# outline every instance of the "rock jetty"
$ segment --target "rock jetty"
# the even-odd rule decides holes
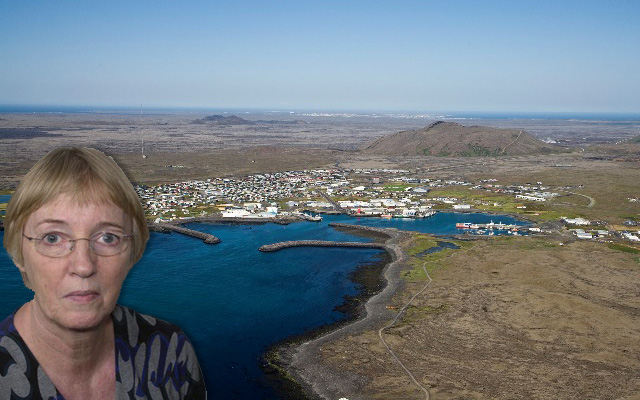
[[[218,244],[221,240],[215,236],[210,234],[190,229],[180,226],[170,224],[162,223],[156,223],[154,224],[149,224],[149,229],[153,231],[162,232],[177,232],[185,235],[202,239],[204,243],[211,244]]]
[[[272,252],[291,247],[302,247],[306,246],[321,247],[344,247],[367,248],[374,248],[387,250],[386,245],[379,243],[346,242],[311,240],[301,240],[297,241],[287,241],[261,246],[258,250],[265,252]]]
[[[369,242],[352,242],[332,241],[310,240],[300,240],[298,241],[287,241],[261,246],[258,250],[265,252],[272,252],[287,248],[294,247],[312,246],[315,247],[341,247],[364,248],[370,248],[386,250],[392,254],[396,252],[388,247],[385,243]],[[389,238],[393,236],[392,232],[396,232],[388,229],[364,226],[342,223],[329,223],[329,226],[335,228],[340,228],[355,229],[361,231],[368,231],[383,234]]]

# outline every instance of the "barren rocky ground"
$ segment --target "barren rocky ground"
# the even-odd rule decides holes
[[[573,242],[560,246],[564,238],[516,238],[478,241],[465,248],[451,251],[451,255],[434,265],[431,274],[433,281],[424,294],[418,297],[396,326],[385,331],[384,337],[401,360],[435,399],[589,398],[593,399],[640,398],[640,339],[637,334],[640,324],[640,263],[632,255],[613,250],[599,243]],[[321,359],[343,376],[351,374],[357,390],[344,395],[351,399],[422,399],[426,396],[409,378],[384,348],[375,330],[335,340],[322,348]],[[390,306],[401,306],[426,282],[415,279],[396,297]]]
[[[430,266],[433,281],[385,337],[398,356],[434,399],[492,399],[539,398],[640,399],[640,265],[638,255],[615,250],[602,243],[573,241],[567,236],[479,240],[458,250],[447,250],[449,256]],[[243,126],[207,126],[190,122],[205,115],[46,115],[14,114],[2,116],[0,129],[40,129],[60,136],[26,138],[0,136],[0,190],[11,189],[34,162],[54,146],[79,145],[96,147],[113,156],[133,181],[148,183],[319,167],[368,168],[403,168],[430,178],[499,178],[504,182],[523,183],[541,180],[552,185],[581,185],[580,193],[596,199],[592,208],[584,197],[563,198],[558,211],[578,212],[592,218],[638,216],[640,204],[627,202],[629,196],[640,196],[640,149],[615,143],[638,134],[637,124],[608,126],[601,123],[549,121],[526,127],[515,121],[486,121],[489,126],[524,129],[540,138],[552,138],[574,145],[574,153],[491,158],[393,157],[366,155],[352,151],[383,135],[426,126],[431,121],[419,120],[306,117],[308,124],[275,124]],[[324,344],[315,358],[345,382],[343,396],[352,399],[418,399],[426,397],[383,347],[375,329],[350,334]],[[420,257],[407,256],[405,286],[389,304],[391,314],[427,283],[415,270],[422,263]],[[610,147],[582,148],[590,143],[605,144]],[[140,157],[143,137],[147,158]]]

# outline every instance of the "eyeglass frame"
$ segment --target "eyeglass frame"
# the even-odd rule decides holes
[[[63,246],[68,250],[64,253],[59,255],[54,255],[44,254],[38,250],[38,243],[42,241],[47,234],[46,234],[41,238],[34,237],[30,237],[22,233],[22,236],[27,239],[31,242],[35,241],[35,248],[38,253],[46,257],[55,258],[60,258],[68,255],[72,253],[75,248],[75,243],[79,240],[87,240],[89,247],[90,251],[95,254],[102,257],[109,257],[121,254],[128,248],[124,246],[121,251],[117,253],[106,255],[100,254],[96,252],[93,246],[92,242],[92,238],[84,238],[66,239],[67,244]],[[134,238],[134,234],[127,234],[122,236],[116,235],[123,239]],[[99,234],[111,233],[110,232],[100,231],[95,233],[90,236],[94,237]]]

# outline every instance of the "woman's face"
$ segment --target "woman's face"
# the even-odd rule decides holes
[[[18,267],[26,273],[35,295],[33,304],[36,315],[46,321],[67,329],[82,330],[95,327],[110,315],[118,299],[122,284],[131,266],[132,238],[127,239],[129,242],[126,250],[119,254],[108,256],[99,256],[89,249],[89,240],[79,240],[75,242],[72,252],[60,257],[49,257],[36,250],[36,241],[23,238],[23,264]],[[46,204],[29,216],[23,230],[25,236],[36,238],[43,238],[53,244],[62,237],[73,238],[90,238],[100,231],[121,236],[132,234],[132,223],[123,210],[113,204],[105,205],[92,204],[79,205],[68,194],[62,194],[54,200]]]

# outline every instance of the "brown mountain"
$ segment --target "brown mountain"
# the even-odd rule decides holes
[[[384,136],[363,149],[364,153],[387,155],[423,155],[446,156],[484,156],[517,155],[537,153],[548,153],[557,151],[555,147],[540,140],[521,130],[496,128],[477,126],[465,126],[451,122],[438,121],[420,130],[404,131]]]
[[[193,124],[223,125],[253,125],[254,122],[241,118],[235,115],[228,116],[216,115],[211,115],[203,118],[192,121]]]

